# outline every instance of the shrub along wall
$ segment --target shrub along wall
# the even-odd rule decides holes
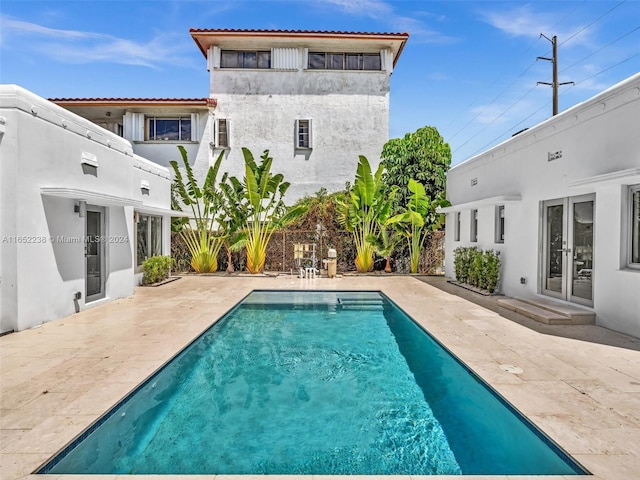
[[[492,293],[498,289],[500,277],[500,252],[490,249],[484,251],[475,247],[459,247],[454,250],[454,268],[456,280]]]

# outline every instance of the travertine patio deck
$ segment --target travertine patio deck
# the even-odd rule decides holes
[[[640,341],[596,326],[546,327],[543,332],[517,323],[466,300],[407,276],[350,276],[334,279],[300,279],[288,276],[221,277],[187,277],[157,288],[138,288],[135,295],[29,330],[0,337],[0,479],[77,479],[82,476],[47,475],[42,477],[31,473],[253,289],[313,289],[382,290],[567,451],[596,476],[586,478],[613,480],[640,479]],[[164,476],[134,476],[99,475],[90,477],[96,480],[168,478]],[[505,479],[582,478],[578,477],[512,477],[472,476],[463,478]],[[503,363],[522,367],[523,374],[509,374],[498,367]],[[179,477],[222,480],[229,475]]]

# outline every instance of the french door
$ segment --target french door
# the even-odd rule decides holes
[[[544,201],[543,206],[542,267],[541,290],[543,294],[569,301],[593,306],[593,292],[594,260],[593,256],[595,195],[580,196]]]

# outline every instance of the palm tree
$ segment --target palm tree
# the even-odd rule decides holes
[[[388,190],[382,180],[384,167],[380,164],[375,174],[372,174],[371,167],[366,157],[360,155],[355,180],[348,192],[347,198],[343,199],[339,204],[340,223],[353,235],[356,247],[356,255],[355,264],[358,272],[368,272],[373,270],[374,260],[375,243],[380,235],[381,230],[391,211],[392,201],[397,188]]]

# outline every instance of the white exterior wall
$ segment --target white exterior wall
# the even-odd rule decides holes
[[[451,169],[447,177],[447,195],[453,206],[447,208],[446,275],[454,278],[453,251],[458,246],[477,246],[482,249],[492,248],[501,251],[502,263],[501,291],[508,296],[531,298],[541,294],[542,201],[595,193],[594,218],[594,246],[593,305],[597,323],[608,328],[640,337],[640,271],[627,268],[627,194],[629,185],[640,184],[640,75],[636,75],[589,100],[558,115]],[[505,244],[494,243],[495,206],[505,204]],[[477,244],[469,241],[470,211],[477,208],[479,212]],[[462,212],[460,241],[453,240],[456,211]],[[563,157],[549,161],[549,153],[560,152]],[[527,279],[525,284],[520,283],[521,278]]]
[[[250,148],[257,162],[265,149],[269,149],[273,161],[273,173],[282,173],[291,186],[285,199],[289,205],[302,196],[315,194],[322,186],[331,192],[343,189],[346,181],[353,181],[359,156],[365,155],[375,169],[379,163],[381,151],[389,136],[389,71],[308,70],[302,69],[304,48],[283,50],[296,50],[298,54],[298,69],[228,69],[212,68],[211,73],[211,97],[217,99],[217,106],[213,111],[214,117],[230,119],[230,147],[227,151],[220,170],[242,178],[244,174],[244,164],[241,147]],[[215,161],[221,150],[209,147],[213,131],[211,118],[205,130],[196,162],[196,170],[200,176]],[[311,119],[311,149],[296,149],[295,119]]]
[[[21,330],[73,313],[76,308],[73,297],[75,292],[81,292],[82,296],[78,303],[79,308],[132,294],[135,284],[133,267],[135,242],[133,220],[134,210],[153,206],[169,208],[169,171],[155,165],[134,175],[133,155],[130,143],[84,119],[17,86],[3,84],[0,88],[0,116],[5,118],[4,133],[0,134],[0,265],[0,331]],[[86,220],[73,210],[80,200],[104,208],[105,270],[104,299],[86,305],[84,241]],[[135,198],[135,185],[143,177],[154,184],[153,200]],[[98,164],[96,175],[84,173],[81,161],[85,155],[94,156]]]

